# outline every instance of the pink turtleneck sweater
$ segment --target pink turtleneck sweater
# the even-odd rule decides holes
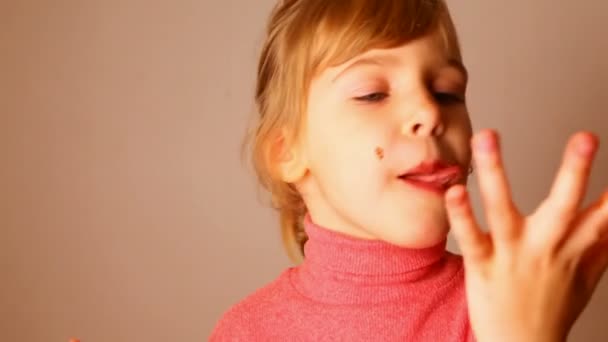
[[[469,323],[464,289],[463,266],[461,258],[445,250],[445,241],[433,247],[424,249],[405,249],[380,241],[361,240],[331,231],[316,225],[307,217],[304,223],[309,239],[305,246],[305,261],[299,266],[287,269],[274,281],[249,296],[226,312],[213,331],[209,341],[427,341],[431,342],[474,341]]]

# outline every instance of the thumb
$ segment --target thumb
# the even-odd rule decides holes
[[[445,194],[446,206],[449,222],[455,238],[461,250],[465,262],[469,263],[483,260],[490,255],[491,249],[491,241],[488,235],[479,228],[473,213],[466,187],[462,183],[451,187]]]

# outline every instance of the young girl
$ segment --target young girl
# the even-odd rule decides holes
[[[211,341],[565,341],[575,320],[585,306],[608,262],[604,234],[608,227],[608,205],[599,201],[579,212],[592,159],[599,142],[593,134],[582,132],[572,137],[551,193],[532,216],[523,217],[513,204],[501,160],[496,132],[486,129],[473,136],[465,101],[467,78],[455,30],[444,0],[289,0],[280,2],[272,13],[258,71],[256,99],[260,116],[251,143],[252,156],[260,182],[268,189],[278,210],[286,249],[299,266],[287,269],[277,279],[234,306],[222,317],[211,336]],[[481,230],[474,219],[465,187],[474,159],[489,230]],[[451,227],[459,243],[464,257],[445,251],[446,237]]]

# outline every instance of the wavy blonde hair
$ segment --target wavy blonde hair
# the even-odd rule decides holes
[[[307,239],[303,226],[303,219],[307,209],[302,198],[294,186],[280,180],[274,164],[276,150],[273,146],[281,138],[286,147],[298,140],[306,109],[308,87],[314,75],[329,66],[338,65],[370,49],[396,47],[431,32],[439,31],[443,39],[444,45],[451,58],[462,60],[457,34],[446,4],[441,0],[284,0],[275,6],[270,16],[259,61],[255,98],[257,113],[255,122],[250,129],[244,143],[260,183],[271,195],[272,205],[279,211],[283,243],[288,254],[294,262],[299,263],[304,256],[303,247]]]

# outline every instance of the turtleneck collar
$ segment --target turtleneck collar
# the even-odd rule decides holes
[[[443,286],[455,277],[462,268],[460,258],[446,251],[446,239],[434,246],[420,249],[403,248],[380,240],[365,240],[356,238],[330,230],[313,223],[309,215],[305,216],[304,225],[308,238],[304,248],[305,256],[304,262],[299,266],[293,279],[294,285],[304,295],[316,301],[334,304],[369,304],[399,300],[418,295],[423,291],[432,291]]]

